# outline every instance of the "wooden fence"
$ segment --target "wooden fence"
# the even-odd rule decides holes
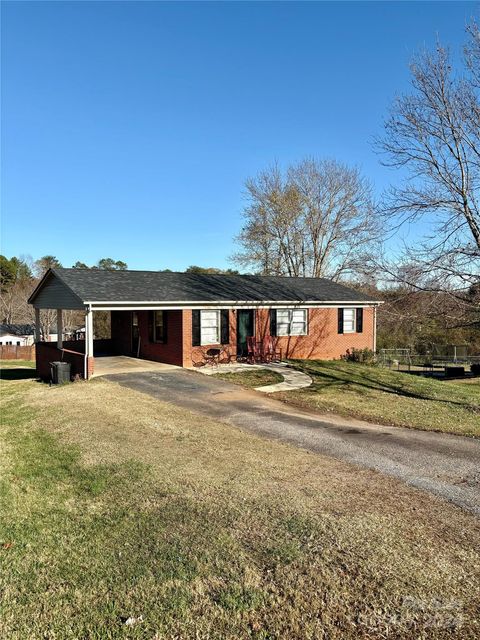
[[[0,345],[0,360],[13,360],[17,359],[26,360],[35,360],[35,345],[26,346],[6,345]]]

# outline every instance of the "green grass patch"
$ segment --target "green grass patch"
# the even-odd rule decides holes
[[[249,388],[252,388],[269,385],[283,382],[283,377],[279,374],[273,371],[266,369],[253,369],[235,373],[223,373],[215,374],[215,377],[223,380]]]
[[[291,364],[312,377],[314,383],[308,388],[279,395],[287,402],[322,411],[330,411],[347,416],[353,416],[378,423],[427,430],[433,430],[480,437],[480,380],[473,380],[468,384],[459,384],[455,381],[443,381],[411,374],[391,371],[383,368],[341,361],[306,361],[294,360]]]
[[[9,359],[5,360],[0,360],[0,369],[7,369],[11,368],[22,367],[35,368],[35,361],[29,360],[12,360]]]

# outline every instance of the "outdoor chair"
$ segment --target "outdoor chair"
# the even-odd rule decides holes
[[[255,363],[261,360],[261,356],[262,356],[261,352],[260,343],[256,342],[254,335],[249,337],[247,337],[247,360],[251,363]]]
[[[281,361],[282,357],[282,352],[281,348],[277,347],[274,340],[271,336],[265,337],[264,346],[264,350],[265,360],[268,362],[277,361]]]

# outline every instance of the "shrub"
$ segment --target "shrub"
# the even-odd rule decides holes
[[[375,364],[375,354],[371,349],[367,348],[359,349],[353,348],[351,349],[347,349],[346,353],[342,357],[342,359],[352,362],[358,362],[371,365]]]
[[[471,373],[475,376],[480,376],[480,363],[473,363],[471,366]]]

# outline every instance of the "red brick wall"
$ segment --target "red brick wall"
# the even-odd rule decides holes
[[[374,319],[373,308],[364,308],[363,323],[363,333],[338,334],[337,319],[337,308],[330,309],[308,309],[309,331],[307,336],[276,337],[276,346],[282,350],[282,358],[321,359],[339,359],[349,348],[373,348],[373,325]],[[205,352],[211,348],[220,348],[226,355],[226,360],[236,355],[236,310],[230,310],[230,345],[192,346],[192,310],[167,311],[167,344],[149,343],[148,311],[138,311],[138,317],[140,340],[140,357],[151,360],[188,367],[205,363]],[[112,314],[112,337],[115,353],[131,355],[131,312],[115,311]],[[255,334],[258,341],[270,335],[270,309],[258,309],[255,315]]]
[[[346,353],[347,349],[358,348],[368,348],[373,349],[374,319],[373,308],[364,308],[363,317],[363,333],[354,333],[338,334],[338,310],[334,308],[308,309],[308,336],[292,336],[276,337],[276,346],[282,349],[282,358],[319,359],[337,359]],[[256,336],[260,341],[263,335],[269,335],[269,310],[261,309],[257,311]]]
[[[143,358],[160,362],[182,366],[183,362],[182,350],[183,344],[183,328],[182,311],[171,310],[166,312],[167,340],[165,344],[159,343],[153,343],[149,341],[148,311],[138,311],[138,317],[140,340],[140,358]]]
[[[276,337],[275,342],[277,347],[281,349],[283,358],[318,359],[337,359],[346,353],[347,349],[358,348],[368,348],[373,349],[374,317],[373,308],[363,308],[363,333],[338,334],[338,311],[335,307],[326,309],[308,309],[309,326],[308,335],[304,336]],[[191,311],[183,311],[183,366],[187,367],[204,362],[204,355],[207,349],[215,347],[222,348],[227,354],[236,355],[236,311],[232,310],[230,314],[230,345],[213,345],[198,347],[192,347],[192,329]],[[255,316],[255,333],[257,341],[261,341],[270,334],[270,309],[257,309]]]
[[[149,342],[148,311],[137,311],[140,342],[140,358],[182,366],[183,362],[183,324],[182,311],[166,311],[167,331],[167,341],[165,344]],[[137,356],[132,351],[132,311],[111,311],[111,337],[113,353],[120,355]]]

